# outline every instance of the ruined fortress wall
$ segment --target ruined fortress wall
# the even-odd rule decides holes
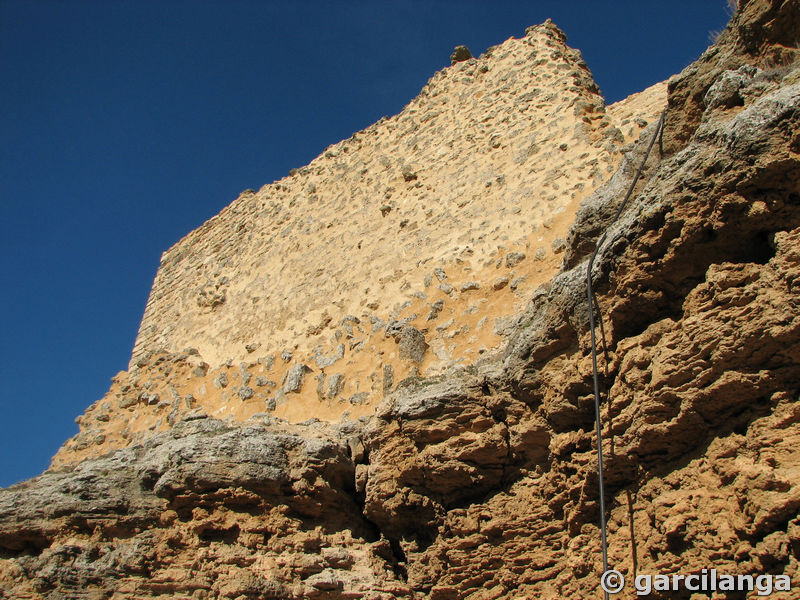
[[[546,244],[538,248],[536,232],[607,177],[616,163],[621,136],[605,115],[604,102],[579,52],[566,46],[564,35],[550,23],[529,29],[524,39],[510,39],[481,56],[439,71],[398,116],[386,118],[331,147],[309,165],[256,192],[245,192],[225,209],[163,254],[133,352],[131,364],[153,353],[196,348],[211,365],[246,356],[248,347],[263,352],[314,346],[329,340],[324,329],[338,325],[345,315],[376,315],[384,320],[407,300],[419,297],[433,268],[457,261],[474,274],[516,249],[530,258],[553,252]]]
[[[565,46],[563,33],[547,22],[488,51],[486,55],[442,69],[399,115],[382,121],[329,148],[311,164],[256,192],[250,190],[164,254],[147,307],[128,372],[117,374],[108,392],[79,418],[80,430],[54,457],[53,465],[71,464],[96,453],[129,446],[198,413],[241,422],[262,414],[294,422],[355,420],[373,413],[380,401],[400,385],[470,365],[500,349],[537,287],[546,283],[559,271],[566,235],[580,201],[611,173],[621,152],[665,106],[666,84],[659,84],[607,108],[578,52]]]

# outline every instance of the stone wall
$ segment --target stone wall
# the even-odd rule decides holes
[[[259,357],[291,350],[297,356],[331,350],[339,344],[336,332],[348,314],[372,325],[424,310],[437,299],[452,301],[454,294],[441,292],[434,270],[442,267],[449,277],[445,291],[476,279],[517,278],[521,293],[554,273],[553,242],[560,232],[551,229],[556,219],[608,177],[617,163],[622,137],[606,116],[604,102],[579,52],[566,46],[564,34],[550,23],[529,29],[524,38],[508,40],[482,55],[439,71],[399,115],[382,120],[331,147],[308,165],[256,192],[244,191],[233,203],[163,254],[134,349],[130,366],[152,354],[195,348],[211,366],[246,359],[255,348]],[[526,264],[512,266],[511,252],[525,254]],[[490,335],[480,345],[496,346],[499,341]],[[461,281],[453,282],[453,269],[460,271]],[[446,358],[457,361],[458,349]],[[546,263],[549,269],[532,278]],[[571,218],[559,224],[564,232]]]
[[[128,370],[114,377],[110,390],[78,419],[81,431],[60,449],[52,464],[70,464],[101,452],[132,445],[169,428],[190,413],[243,421],[262,412],[297,423],[313,418],[333,422],[372,415],[378,402],[403,382],[467,366],[497,351],[535,289],[558,273],[568,230],[580,201],[610,175],[621,154],[665,106],[666,84],[659,84],[607,108],[579,52],[566,46],[564,34],[549,22],[474,57],[440,71],[399,115],[381,121],[340,143],[280,181],[246,193],[163,255]]]

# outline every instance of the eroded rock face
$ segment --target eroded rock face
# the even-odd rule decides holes
[[[195,349],[212,373],[227,369],[226,377],[234,384],[242,364],[249,373],[280,382],[297,365],[307,365],[315,372],[282,397],[274,390],[211,389],[202,376],[175,386],[180,397],[190,393],[207,412],[240,420],[265,410],[296,423],[312,415],[336,422],[346,411],[352,419],[372,413],[383,395],[381,372],[389,366],[399,381],[412,374],[436,375],[456,364],[467,364],[504,343],[494,322],[522,310],[532,289],[558,272],[560,258],[550,249],[554,240],[565,235],[578,204],[615,171],[627,139],[642,129],[635,122],[617,123],[606,111],[605,103],[580,52],[566,45],[566,36],[550,21],[473,57],[463,46],[454,53],[454,64],[437,72],[400,114],[382,120],[327,149],[311,163],[258,190],[246,190],[224,210],[164,253],[148,300],[124,386],[156,381],[157,362]],[[425,353],[394,345],[381,334],[381,324],[402,320],[425,336],[412,346],[431,348]],[[636,106],[637,117],[648,121],[660,112],[666,99],[666,86],[658,86],[623,104]],[[314,379],[343,376],[341,403],[321,402]],[[112,428],[96,427],[105,431],[103,450],[131,443]],[[504,276],[515,286],[480,285]],[[137,422],[131,430],[160,423],[153,414],[146,425]],[[436,303],[444,305],[435,318],[427,319]],[[364,398],[357,406],[346,401],[355,395]],[[537,260],[515,261],[522,253]],[[435,272],[447,273],[447,282],[441,282]]]
[[[720,35],[719,39],[695,62],[669,81],[669,108],[663,146],[667,154],[676,152],[684,147],[692,137],[707,107],[704,101],[709,88],[720,80],[720,76],[727,71],[733,71],[744,65],[760,68],[777,75],[789,69],[800,53],[797,43],[800,26],[800,4],[793,0],[782,1],[770,0],[738,0],[738,7],[727,28]]]
[[[683,104],[671,97],[664,142],[682,137],[681,148],[655,148],[632,200],[618,222],[608,225],[654,130],[652,123],[612,179],[584,203],[569,233],[560,274],[533,293],[528,308],[504,326],[511,333],[503,352],[433,378],[404,376],[371,416],[335,425],[314,420],[296,425],[261,414],[241,424],[208,418],[196,410],[180,414],[174,427],[129,447],[0,491],[0,588],[8,598],[59,598],[77,589],[87,597],[292,598],[588,598],[597,596],[601,567],[592,378],[585,283],[587,259],[602,231],[609,231],[595,263],[594,279],[603,327],[601,352],[610,564],[625,573],[692,573],[711,566],[725,573],[784,574],[800,582],[800,146],[800,65],[791,65],[781,75],[745,68],[728,56],[703,91],[717,90],[688,133],[677,127]],[[762,48],[742,31],[785,31],[781,20],[796,3],[744,2],[721,46]],[[680,76],[688,90],[705,76],[695,64]],[[392,344],[408,324],[377,328]],[[699,63],[711,65],[716,48],[706,53]],[[770,597],[796,598],[796,590]]]
[[[396,583],[405,589],[392,572],[392,550],[363,517],[354,492],[354,466],[345,431],[334,431],[321,424],[293,427],[263,416],[242,427],[199,415],[145,442],[98,460],[85,461],[72,470],[44,475],[4,491],[0,500],[0,545],[4,556],[15,556],[0,567],[0,585],[14,597],[55,597],[71,590],[85,590],[92,597],[105,597],[112,592],[133,598],[177,594],[202,597],[313,597],[345,586],[367,589]],[[276,568],[283,576],[268,575]]]
[[[626,146],[664,109],[667,84],[658,84],[607,108],[579,51],[566,46],[566,36],[550,21],[468,60],[439,71],[399,115],[379,122],[329,149],[307,166],[257,192],[248,191],[219,214],[165,253],[151,294],[128,372],[117,373],[108,392],[79,418],[80,432],[60,448],[51,465],[62,467],[102,453],[140,443],[155,432],[166,430],[193,410],[242,422],[261,411],[297,423],[312,417],[331,422],[374,414],[377,404],[406,377],[432,377],[501,349],[511,317],[526,306],[532,290],[558,273],[566,235],[580,202],[613,173]],[[195,294],[225,302],[196,302]],[[304,302],[284,302],[299,295]]]

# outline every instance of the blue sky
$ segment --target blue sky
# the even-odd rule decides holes
[[[112,376],[125,369],[161,253],[232,201],[243,189],[260,187],[309,162],[325,148],[387,115],[398,113],[435,71],[448,65],[453,46],[464,43],[476,54],[550,17],[567,33],[569,45],[580,48],[609,103],[668,77],[696,59],[728,19],[726,0],[622,1],[394,1],[294,0],[285,2],[71,1],[0,0],[0,247],[3,278],[0,299],[0,487],[41,473],[61,443],[78,431],[73,419],[106,392]]]

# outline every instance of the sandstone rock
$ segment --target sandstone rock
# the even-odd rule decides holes
[[[365,392],[360,392],[353,395],[349,398],[349,403],[353,405],[357,405],[362,404],[369,398],[369,394]]]
[[[189,412],[184,414],[182,420],[190,421],[195,420],[208,418],[208,415],[200,409],[194,409]]]
[[[385,396],[390,393],[394,382],[394,371],[392,366],[388,364],[384,365],[382,370],[383,372],[383,395]]]
[[[516,291],[519,287],[521,285],[527,280],[527,276],[521,276],[523,277],[519,277],[512,279],[509,286],[512,291]]]
[[[327,399],[332,399],[338,396],[341,392],[343,388],[344,384],[344,376],[341,374],[332,374],[328,380],[326,395]]]
[[[401,334],[403,330],[408,324],[412,320],[408,318],[406,318],[399,320],[392,320],[388,322],[384,330],[385,336],[388,337],[392,337],[396,343],[400,341]]]
[[[352,315],[347,315],[342,319],[341,326],[344,331],[347,337],[351,338],[355,337],[356,333],[361,331],[358,327],[361,321],[356,317]]]
[[[508,285],[509,281],[508,277],[502,276],[504,277],[497,278],[492,284],[492,289],[499,290],[503,288]]]
[[[114,545],[102,540],[70,547],[67,563],[61,562],[65,547],[58,544],[26,561],[24,569],[37,575],[46,589],[63,588],[68,582],[55,565],[68,564],[69,577],[87,582],[87,593],[98,594],[117,587],[116,576],[140,578],[143,588],[160,577],[147,573],[152,568],[165,575],[158,565],[163,560],[169,538],[190,546],[186,568],[195,560],[191,555],[210,543],[241,545],[249,531],[265,531],[257,518],[245,517],[237,510],[217,512],[214,518],[203,510],[200,524],[190,517],[190,526],[160,538],[159,528],[142,532],[142,525],[158,524],[163,515],[176,511],[190,515],[203,494],[221,489],[231,507],[245,505],[252,514],[268,518],[272,506],[281,506],[285,493],[297,500],[295,507],[303,513],[317,512],[319,499],[343,514],[354,511],[351,498],[333,491],[353,476],[345,448],[330,438],[320,437],[306,429],[301,435],[283,430],[269,431],[259,427],[230,427],[215,419],[181,421],[170,431],[154,436],[142,446],[121,451],[114,456],[88,462],[71,472],[44,474],[38,481],[35,494],[25,484],[0,491],[0,547],[23,558],[30,548],[47,548],[60,527],[74,527],[74,535],[102,531],[128,532],[126,541]],[[222,574],[210,579],[208,568],[199,568],[203,575],[189,571],[171,580],[172,591],[199,589],[217,579],[219,593],[240,595],[286,589],[279,581],[266,581],[249,571],[229,578]],[[347,569],[353,558],[329,542],[323,542],[329,565]],[[304,474],[317,473],[318,488],[314,493],[296,486],[301,467]],[[318,493],[331,482],[333,495],[312,500],[306,494]],[[117,515],[95,522],[93,515]],[[180,460],[180,456],[193,457],[189,462]],[[182,571],[172,568],[173,577]]]
[[[401,329],[398,344],[398,351],[401,359],[418,363],[422,361],[429,346],[425,340],[425,336],[417,329],[411,326],[406,326]]]
[[[561,271],[533,292],[523,313],[492,319],[510,335],[503,350],[424,378],[416,365],[371,415],[330,424],[315,417],[299,424],[264,414],[239,422],[217,420],[197,409],[180,417],[170,429],[141,435],[128,425],[129,446],[101,454],[97,439],[107,445],[116,402],[93,404],[80,423],[88,428],[68,444],[86,458],[0,492],[0,589],[10,598],[86,596],[106,597],[449,598],[586,598],[596,596],[601,569],[593,389],[585,280],[588,256],[605,233],[592,273],[602,326],[600,360],[610,562],[627,573],[692,573],[713,564],[720,572],[795,575],[799,570],[800,366],[800,163],[797,134],[800,116],[800,68],[777,81],[741,81],[734,111],[703,97],[720,75],[756,61],[763,47],[771,52],[796,33],[797,3],[743,1],[728,34],[672,83],[664,157],[656,146],[628,205],[615,223],[611,223],[656,124],[651,120],[611,181],[583,202],[568,236]],[[169,390],[195,366],[174,355],[152,355],[118,398],[141,397],[137,411],[163,411],[170,403],[145,405],[151,394],[170,394],[175,409],[184,390]],[[394,336],[411,362],[426,359],[427,341],[402,308],[377,341],[390,346]],[[548,22],[527,32],[529,65],[552,56],[569,53],[557,28]],[[326,377],[328,399],[342,394],[342,374]],[[369,384],[378,392],[390,377],[376,366]],[[451,319],[437,343],[468,325]],[[290,406],[281,388],[268,408]],[[292,365],[300,381],[308,367]]]
[[[343,548],[334,547],[322,548],[322,557],[327,564],[334,569],[349,569],[355,562],[355,560],[351,553]]]
[[[248,366],[246,363],[242,362],[240,366],[239,376],[242,386],[247,386],[251,378],[251,375],[248,370]]]
[[[472,54],[468,48],[464,45],[460,45],[455,47],[453,52],[450,57],[451,62],[452,66],[459,62],[463,62],[472,58]]]
[[[734,71],[745,65],[755,66],[759,58],[773,53],[790,64],[800,51],[785,42],[794,35],[788,32],[800,21],[800,8],[793,2],[778,3],[773,0],[751,0],[738,8],[725,31],[713,46],[696,61],[670,80],[669,88],[670,100],[663,137],[663,147],[668,156],[683,149],[695,133],[706,108],[703,102],[706,93],[721,74],[727,71]]]
[[[444,322],[439,325],[437,325],[436,330],[439,331],[443,331],[447,329],[452,326],[455,322],[453,318],[450,319]]]
[[[738,69],[725,71],[712,85],[706,93],[704,97],[704,102],[707,108],[713,109],[718,108],[730,108],[737,105],[743,105],[744,101],[740,94],[740,90],[752,81],[753,77],[756,73],[757,69],[749,65],[744,65]]]
[[[526,254],[519,252],[511,252],[506,255],[506,267],[512,268],[516,266],[526,258]]]
[[[195,377],[204,377],[208,371],[209,365],[202,361],[198,361],[191,374]]]
[[[405,166],[402,170],[402,176],[405,182],[410,182],[416,180],[418,177],[416,172],[409,167]],[[401,223],[401,227],[403,226]],[[406,222],[407,224],[407,219]]]
[[[138,398],[130,397],[124,397],[120,399],[118,406],[122,409],[125,409],[134,406],[139,402]]]
[[[228,373],[222,372],[214,378],[213,383],[215,388],[219,389],[227,387],[229,382],[227,374]]]
[[[267,378],[268,377],[261,375],[256,376],[254,381],[256,386],[259,387],[271,386],[274,387],[276,383],[272,381]]]
[[[323,368],[331,366],[344,357],[345,345],[340,343],[335,347],[334,351],[331,355],[325,356],[320,354],[318,348],[316,351],[315,362],[319,368]]]
[[[306,579],[306,583],[316,589],[326,591],[332,591],[340,589],[343,587],[343,582],[337,577],[335,572],[331,569],[326,569],[326,570],[318,574],[312,576]]]
[[[435,320],[440,314],[444,307],[444,300],[439,300],[431,304],[431,308],[426,320],[428,321]]]
[[[283,389],[286,393],[299,391],[301,389],[305,375],[313,371],[306,365],[304,364],[295,364],[288,370],[283,383]]]

